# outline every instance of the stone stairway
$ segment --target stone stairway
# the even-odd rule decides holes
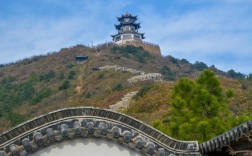
[[[122,110],[127,108],[129,106],[131,99],[139,92],[137,91],[133,91],[131,92],[130,92],[125,95],[124,96],[121,100],[122,101],[115,102],[117,103],[109,106],[109,107],[111,110],[118,111],[122,111]]]

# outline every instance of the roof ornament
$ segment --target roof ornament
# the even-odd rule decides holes
[[[125,16],[130,16],[130,13],[127,11],[126,10]]]

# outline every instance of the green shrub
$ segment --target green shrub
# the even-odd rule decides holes
[[[164,65],[161,69],[161,72],[164,77],[164,79],[174,81],[175,79],[175,73],[171,71],[169,67],[165,65],[165,67]]]
[[[42,89],[37,93],[35,95],[32,99],[31,102],[32,105],[34,105],[38,103],[44,99],[44,98],[48,97],[52,94],[52,90],[48,88],[44,88]]]
[[[104,72],[102,72],[98,75],[98,79],[103,79],[105,75]]]
[[[30,81],[26,82],[22,84],[21,83],[18,87],[18,91],[17,89],[18,93],[17,95],[19,98],[19,100],[26,101],[26,100],[30,100],[33,96],[35,92],[35,90],[32,84],[32,82],[28,82]]]
[[[68,79],[74,79],[74,78],[76,74],[76,72],[72,70],[71,70],[68,75]]]
[[[232,98],[234,95],[234,91],[230,89],[228,89],[226,93],[226,97],[228,98]]]
[[[89,98],[93,95],[89,92],[87,92],[85,96],[85,98]]]
[[[252,79],[252,73],[251,73],[247,76],[247,80],[251,81]]]
[[[60,90],[64,90],[69,88],[70,86],[70,82],[67,80],[65,80],[59,87],[58,89]]]
[[[243,74],[239,72],[236,72],[232,69],[228,71],[227,74],[229,77],[236,79],[245,79],[246,76]]]
[[[209,67],[205,64],[205,63],[197,61],[193,64],[193,68],[197,70],[202,71],[207,68]]]
[[[139,92],[133,97],[136,99],[142,97],[148,93],[148,91],[154,87],[154,83],[150,84],[146,86],[139,90]]]
[[[59,76],[59,79],[62,80],[66,77],[65,76],[63,72],[61,72]]]
[[[12,117],[12,110],[16,107],[20,106],[21,105],[25,102],[29,102],[32,98],[34,95],[35,91],[32,80],[20,83],[14,82],[14,79],[11,77],[7,78],[0,81],[0,107],[2,114],[2,115],[6,115],[6,117],[10,120],[12,120],[12,125],[19,123],[18,120],[19,122],[18,118]]]
[[[113,47],[112,50],[114,53],[119,53],[123,55],[124,57],[129,58],[133,58],[139,62],[141,63],[145,63],[147,58],[149,58],[151,56],[149,52],[144,50],[143,47],[139,46],[141,47],[130,46],[132,45],[128,45],[125,47]]]
[[[111,89],[114,91],[119,91],[123,90],[123,85],[122,84],[118,84]]]
[[[178,59],[174,58],[174,57],[170,55],[168,56],[167,56],[170,62],[174,63],[172,64],[177,64],[178,63]]]
[[[181,63],[185,64],[189,64],[189,61],[185,59],[181,59]]]
[[[8,115],[8,119],[10,120],[12,126],[15,126],[25,121],[26,120],[22,115],[12,112],[11,111]]]
[[[43,81],[48,82],[53,78],[55,77],[55,72],[51,70],[50,71],[46,73],[39,76],[39,81]]]
[[[111,50],[113,53],[114,51],[114,53],[119,51],[120,49],[121,48],[117,46],[113,46]]]
[[[70,63],[65,66],[69,69],[73,68],[74,65],[71,63]]]
[[[38,81],[38,77],[36,73],[37,72],[31,72],[29,76],[29,81],[33,82],[37,82]]]

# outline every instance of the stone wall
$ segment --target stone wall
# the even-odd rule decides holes
[[[145,74],[145,72],[130,68],[117,66],[118,65],[105,65],[107,66],[99,67],[97,68],[100,70],[112,70],[117,71],[128,72],[134,74]]]
[[[135,76],[130,78],[127,80],[129,84],[131,84],[141,81],[152,80],[156,82],[162,82],[162,75],[159,73],[147,73],[149,74],[144,74]]]
[[[144,71],[141,71],[125,67],[121,67],[116,65],[106,65],[108,66],[98,67],[99,70],[111,70],[118,71],[129,72],[133,74],[139,74],[141,75],[134,76],[128,79],[127,80],[129,84],[131,84],[141,81],[152,80],[156,82],[162,82],[162,75],[159,73],[147,73],[146,75]]]

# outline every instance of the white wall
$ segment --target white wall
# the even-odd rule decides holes
[[[141,154],[131,149],[125,145],[121,145],[114,141],[108,140],[104,138],[75,138],[77,139],[70,140],[66,140],[60,143],[58,143],[51,145],[46,148],[43,147],[43,148],[35,153],[29,155],[32,156],[83,156],[116,156],[141,156]]]

